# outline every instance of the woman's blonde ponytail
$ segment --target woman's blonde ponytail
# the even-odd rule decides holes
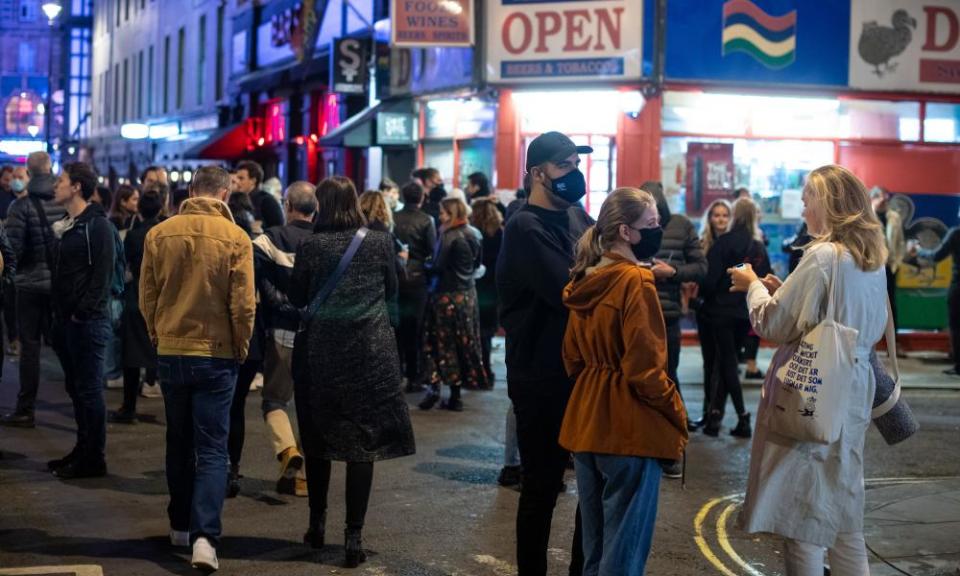
[[[571,280],[575,280],[584,275],[587,269],[595,265],[600,261],[603,251],[601,244],[600,237],[596,225],[589,227],[577,243],[576,250],[575,262],[570,274]]]

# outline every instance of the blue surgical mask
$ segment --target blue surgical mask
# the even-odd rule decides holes
[[[23,180],[17,179],[13,179],[10,183],[10,187],[13,192],[18,193],[22,192],[26,188],[26,184]]]

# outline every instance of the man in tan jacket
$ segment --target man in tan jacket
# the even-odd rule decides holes
[[[252,243],[246,233],[234,223],[224,199],[228,192],[230,174],[218,167],[199,168],[191,181],[190,198],[183,203],[178,215],[155,226],[146,236],[141,274],[139,303],[151,339],[158,348],[158,370],[165,402],[167,425],[166,477],[171,500],[167,510],[171,526],[171,541],[174,546],[193,546],[193,567],[209,570],[218,569],[216,549],[221,531],[221,515],[227,483],[229,414],[239,364],[245,360],[254,325],[255,297]]]

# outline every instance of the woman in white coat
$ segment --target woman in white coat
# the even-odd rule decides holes
[[[810,173],[803,192],[804,218],[813,239],[796,270],[783,282],[771,275],[759,280],[750,267],[730,269],[734,290],[746,291],[752,327],[764,338],[779,344],[765,383],[752,450],[748,486],[739,524],[748,532],[770,532],[786,537],[785,563],[787,576],[822,576],[824,563],[823,549],[827,547],[833,576],[860,576],[869,574],[863,531],[864,495],[863,451],[876,383],[867,357],[884,332],[887,317],[885,265],[887,254],[881,225],[873,210],[865,187],[850,171],[838,166],[824,166]],[[849,384],[842,409],[843,427],[838,441],[825,445],[796,441],[770,431],[770,420],[780,416],[770,405],[773,377],[790,358],[800,338],[821,322],[826,314],[830,283],[838,253],[840,260],[836,283],[836,313],[839,323],[857,330],[855,376]]]

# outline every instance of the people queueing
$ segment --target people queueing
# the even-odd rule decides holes
[[[707,254],[708,270],[702,286],[703,306],[703,317],[708,326],[706,331],[709,341],[705,350],[713,356],[710,362],[717,374],[717,385],[712,391],[707,420],[702,431],[708,436],[718,436],[725,409],[726,399],[730,395],[737,413],[738,423],[729,433],[733,436],[748,439],[751,435],[751,414],[746,410],[738,370],[738,343],[742,342],[750,328],[744,294],[730,291],[730,278],[726,271],[737,264],[750,263],[758,274],[765,275],[771,271],[769,261],[764,244],[755,237],[759,211],[756,204],[748,198],[741,198],[733,203],[730,231],[718,238]]]
[[[422,206],[422,210],[434,220],[436,227],[440,226],[439,216],[440,212],[440,201],[445,198],[447,194],[442,176],[436,168],[428,167],[415,170],[412,175],[415,180],[420,182],[424,188],[426,197]]]
[[[51,470],[55,476],[66,479],[104,476],[107,472],[105,456],[106,434],[106,411],[104,395],[104,374],[108,342],[113,336],[109,308],[113,287],[119,237],[102,206],[89,201],[97,187],[97,175],[89,165],[81,163],[66,164],[54,190],[54,202],[65,209],[70,220],[59,240],[54,259],[56,264],[52,279],[52,300],[54,304],[55,342],[60,351],[67,391],[72,400],[77,428],[75,448]]]
[[[156,188],[158,186],[164,186],[169,187],[169,180],[167,170],[161,166],[151,165],[144,169],[140,176],[141,189],[144,191]]]
[[[261,188],[264,181],[264,172],[262,167],[256,162],[249,160],[245,160],[238,163],[234,174],[236,183],[235,188],[231,188],[231,192],[241,192],[248,195],[252,207],[253,221],[252,227],[254,233],[259,234],[265,229],[283,224],[283,211],[277,199],[267,191]]]
[[[481,232],[482,264],[485,270],[484,275],[476,280],[476,286],[479,314],[480,337],[482,349],[483,365],[491,385],[495,383],[496,379],[491,360],[493,338],[499,329],[499,317],[496,278],[496,264],[503,241],[503,217],[494,199],[483,196],[473,200],[470,220],[473,226]]]
[[[44,152],[33,152],[26,158],[29,178],[26,196],[19,198],[10,206],[6,223],[7,234],[18,264],[15,280],[19,334],[21,343],[19,367],[19,380],[20,386],[14,411],[0,418],[0,425],[31,428],[35,427],[34,412],[40,377],[40,354],[42,338],[48,335],[52,317],[51,280],[57,240],[52,225],[66,216],[66,210],[54,202],[54,187],[57,179],[53,176],[50,156]],[[61,458],[54,462],[60,464]]]
[[[12,290],[13,280],[15,276],[16,266],[16,255],[10,243],[6,233],[4,225],[0,221],[0,298],[6,299]],[[2,346],[2,335],[0,335],[0,382],[2,382],[4,357],[4,352]]]
[[[896,210],[889,208],[890,194],[884,187],[876,186],[870,192],[871,203],[874,211],[884,229],[885,244],[888,252],[887,260],[885,267],[888,297],[892,307],[895,330],[898,325],[897,318],[896,283],[896,276],[906,254],[907,249],[904,233],[904,223],[900,214]]]
[[[112,201],[109,212],[110,216],[110,220],[120,233],[121,237],[125,239],[126,234],[139,222],[138,217],[138,204],[140,195],[139,191],[136,187],[124,184],[118,187]]]
[[[234,498],[239,495],[241,488],[240,464],[245,443],[245,413],[246,401],[252,384],[258,373],[262,370],[263,356],[265,345],[265,334],[260,313],[261,307],[257,306],[253,333],[250,338],[246,358],[239,366],[230,409],[230,418],[228,440],[228,450],[230,461],[230,468],[226,488],[228,498]],[[227,204],[234,221],[248,236],[252,240],[257,237],[253,203],[250,196],[243,192],[232,192],[228,197]]]
[[[493,202],[495,206],[500,213],[502,218],[505,218],[507,208],[494,193],[492,189],[487,175],[481,172],[473,172],[467,178],[467,185],[465,191],[472,205],[474,201],[481,199],[487,199]]]
[[[228,473],[228,438],[230,422],[230,408],[239,366],[247,356],[256,308],[252,246],[249,236],[235,225],[225,201],[230,177],[221,167],[203,167],[197,170],[190,183],[191,197],[182,204],[179,214],[155,225],[145,237],[139,303],[152,342],[157,346],[159,374],[165,402],[166,421],[166,475],[170,498],[168,512],[173,546],[193,546],[192,565],[214,571],[219,565],[216,552],[222,529],[221,515]]]
[[[425,196],[423,185],[412,181],[402,187],[403,208],[394,214],[395,235],[409,248],[405,274],[400,278],[398,295],[399,313],[398,345],[407,392],[419,392],[424,389],[422,368],[423,328],[428,296],[426,265],[432,258],[437,239],[435,221],[421,209]]]
[[[563,358],[568,374],[577,380],[566,409],[559,443],[574,454],[583,533],[584,574],[642,575],[651,546],[656,518],[661,470],[659,460],[679,461],[687,440],[686,413],[677,387],[668,375],[667,334],[653,271],[640,264],[658,255],[663,234],[655,200],[648,192],[633,188],[620,188],[611,193],[602,205],[596,226],[589,228],[577,245],[576,259],[562,300],[571,312],[564,339]]]
[[[802,193],[804,219],[815,242],[808,246],[798,267],[784,282],[769,274],[761,279],[751,266],[729,269],[733,290],[746,294],[752,325],[762,337],[780,345],[769,370],[775,372],[788,363],[799,340],[825,319],[832,286],[835,290],[836,322],[856,331],[855,356],[852,379],[843,383],[845,389],[839,440],[828,444],[804,442],[771,431],[771,423],[784,416],[772,403],[773,395],[767,393],[760,400],[747,489],[738,524],[748,533],[769,532],[786,538],[784,556],[787,574],[801,576],[824,574],[824,548],[828,549],[832,574],[869,574],[869,565],[863,534],[864,504],[864,445],[871,412],[875,379],[869,360],[870,352],[883,335],[888,317],[881,304],[887,296],[884,267],[888,257],[882,225],[872,209],[865,186],[850,171],[838,166],[825,166],[810,172]]]
[[[424,371],[428,388],[419,408],[428,411],[440,400],[442,387],[445,383],[450,389],[448,399],[441,404],[442,408],[453,411],[463,411],[461,392],[463,387],[471,389],[489,389],[490,382],[483,363],[477,308],[477,295],[474,277],[482,262],[482,245],[469,224],[466,204],[458,198],[444,198],[440,203],[440,232],[433,258],[428,270],[430,278],[430,293],[424,326]]]
[[[157,387],[157,355],[139,307],[139,286],[143,259],[145,238],[152,228],[162,221],[163,200],[157,190],[152,188],[139,197],[137,205],[137,220],[124,239],[124,255],[127,261],[127,274],[124,292],[124,305],[121,325],[123,370],[123,400],[120,409],[108,413],[108,422],[122,424],[134,424],[138,422],[137,403],[141,388],[141,370],[144,371],[143,385]]]
[[[396,182],[389,178],[384,178],[379,184],[378,189],[384,196],[389,208],[392,212],[396,212],[402,208],[400,189]]]
[[[301,309],[291,303],[289,295],[292,287],[292,277],[297,250],[301,244],[313,234],[313,221],[317,211],[317,202],[314,186],[308,182],[298,180],[287,188],[284,203],[286,224],[268,228],[254,242],[256,280],[260,301],[261,315],[266,332],[263,357],[264,383],[261,392],[262,399],[261,408],[274,454],[280,466],[276,489],[279,494],[307,496],[307,484],[303,473],[304,458],[297,441],[286,410],[294,395],[294,384],[291,365],[295,334],[300,329]]]
[[[390,208],[385,195],[377,190],[370,190],[360,195],[359,199],[362,212],[367,221],[367,227],[372,230],[380,231],[389,234],[393,242],[395,255],[395,266],[398,279],[402,279],[406,271],[406,263],[409,253],[408,249],[394,232],[393,212]],[[399,302],[397,293],[387,299],[388,308],[391,325],[397,334],[399,325]]]
[[[6,219],[9,207],[16,198],[16,194],[11,185],[13,180],[13,166],[6,164],[0,167],[0,222]]]
[[[21,347],[19,332],[19,323],[18,318],[15,280],[16,274],[13,272],[3,277],[3,320],[6,331],[7,344],[6,353],[16,357],[20,355]],[[27,186],[29,182],[29,176],[26,166],[17,166],[13,168],[10,188],[14,196],[14,200],[27,196]],[[6,223],[6,217],[2,220]]]
[[[678,372],[682,344],[680,322],[684,314],[681,301],[681,284],[699,282],[706,276],[707,264],[700,239],[692,222],[683,214],[673,214],[670,210],[660,182],[649,181],[643,184],[640,189],[651,194],[655,201],[663,233],[660,249],[651,261],[651,270],[656,280],[657,289],[666,327],[667,363],[667,375],[680,392]],[[669,478],[680,478],[683,474],[680,460],[664,464],[663,475]]]
[[[305,309],[305,331],[294,349],[293,365],[297,419],[306,462],[310,517],[304,542],[315,548],[324,547],[327,501],[332,461],[346,461],[346,497],[345,564],[353,568],[366,559],[362,544],[362,533],[373,480],[374,462],[405,456],[415,453],[414,438],[406,402],[403,396],[395,336],[389,322],[387,301],[397,290],[393,241],[387,233],[366,229],[354,184],[346,178],[336,177],[323,180],[316,189],[318,204],[315,232],[298,247],[288,297],[295,306]]]
[[[910,258],[922,258],[936,263],[940,262],[948,257],[952,257],[952,275],[947,297],[948,315],[948,324],[950,333],[953,368],[944,369],[944,374],[955,377],[960,376],[960,226],[955,226],[949,230],[939,246],[928,249],[921,249],[915,242],[910,245]]]
[[[514,405],[522,467],[522,485],[517,515],[517,563],[520,576],[541,576],[547,573],[547,554],[551,523],[569,454],[558,442],[562,420],[573,384],[563,366],[561,346],[569,312],[562,302],[562,293],[574,260],[574,246],[592,222],[579,202],[586,193],[585,177],[579,169],[579,154],[593,152],[591,147],[576,145],[566,136],[556,132],[549,132],[536,137],[527,148],[526,165],[530,186],[529,200],[508,220],[496,272],[502,324],[506,333],[506,361],[508,394]],[[582,557],[578,514],[575,531],[571,574],[579,574]]]

